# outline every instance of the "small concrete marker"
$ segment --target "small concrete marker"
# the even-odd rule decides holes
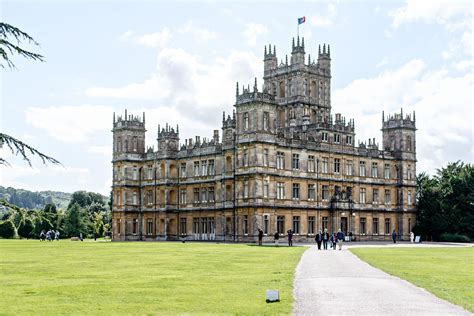
[[[267,303],[274,302],[279,302],[280,300],[279,295],[279,291],[277,290],[266,290],[266,301]]]

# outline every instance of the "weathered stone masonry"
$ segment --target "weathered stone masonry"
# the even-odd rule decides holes
[[[304,39],[293,40],[290,64],[287,58],[278,65],[275,47],[265,47],[263,88],[259,91],[256,78],[252,88],[236,86],[236,100],[234,114],[222,117],[222,141],[216,129],[211,140],[198,137],[180,143],[179,130],[167,125],[158,129],[158,151],[145,147],[145,112],[142,117],[128,115],[113,117],[113,240],[171,240],[181,238],[197,240],[254,241],[259,227],[265,231],[265,239],[272,240],[275,232],[285,235],[290,227],[295,233],[295,240],[310,240],[318,230],[327,228],[331,232],[341,228],[345,233],[352,232],[360,240],[388,239],[394,229],[406,239],[415,221],[415,185],[416,161],[415,114],[404,116],[403,112],[385,117],[382,112],[382,149],[372,138],[355,146],[355,123],[339,114],[331,115],[330,82],[331,78],[329,45],[319,49],[317,60],[305,59]]]

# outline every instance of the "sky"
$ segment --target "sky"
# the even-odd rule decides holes
[[[255,76],[262,85],[264,45],[276,45],[278,61],[291,53],[291,40],[297,33],[297,17],[306,16],[306,22],[300,26],[299,34],[305,37],[306,52],[316,58],[319,44],[330,43],[332,63],[332,112],[355,119],[356,139],[363,141],[373,137],[381,144],[381,114],[417,111],[417,171],[432,174],[449,162],[458,161],[473,163],[473,5],[471,1],[254,1],[0,1],[0,20],[18,27],[32,36],[41,46],[26,43],[24,47],[46,56],[43,63],[15,57],[16,69],[0,68],[0,131],[24,141],[61,162],[64,166],[44,165],[35,157],[32,168],[4,147],[0,154],[11,166],[0,166],[0,185],[37,191],[44,190],[74,191],[85,190],[109,194],[112,182],[112,113],[140,114],[146,112],[146,146],[156,146],[157,124],[179,125],[181,141],[196,135],[211,138],[214,129],[221,129],[223,111],[230,113],[235,102],[235,82],[252,85]]]

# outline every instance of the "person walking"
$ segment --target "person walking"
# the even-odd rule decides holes
[[[274,241],[276,246],[278,247],[279,245],[279,233],[277,232],[275,232],[274,237]]]
[[[291,229],[290,228],[287,232],[288,236],[288,244],[289,246],[293,246],[293,240],[292,242],[293,237],[293,233]]]
[[[342,229],[339,229],[337,234],[336,237],[339,248],[339,250],[342,250],[342,246],[344,238],[345,238],[344,233],[340,230]]]
[[[316,242],[318,247],[318,250],[321,250],[321,243],[323,238],[322,233],[320,230],[319,233],[316,234],[315,239]]]
[[[413,243],[414,241],[414,233],[412,232],[410,232],[410,242]]]
[[[258,245],[261,246],[262,246],[263,234],[263,230],[260,228],[258,228]]]
[[[79,236],[80,241],[83,241],[83,236],[81,232]]]
[[[395,230],[393,230],[392,235],[393,244],[394,243],[396,243],[397,234]]]
[[[60,234],[58,229],[55,234],[55,240],[58,241],[59,241]]]
[[[332,238],[332,244],[333,250],[336,250],[337,240],[337,234],[335,233],[333,233]]]
[[[327,231],[327,229],[325,229],[323,236],[323,246],[324,250],[327,250],[328,243],[329,239],[329,235]]]

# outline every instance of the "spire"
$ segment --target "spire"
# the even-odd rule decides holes
[[[114,111],[113,113],[113,123],[115,123],[116,122],[115,113]]]
[[[384,111],[382,111],[382,123],[384,123]]]
[[[223,111],[223,120],[222,121],[224,125],[225,119],[225,111]]]
[[[318,48],[318,53],[320,56],[321,52],[321,47],[319,43]]]
[[[273,49],[273,53],[276,57],[276,47],[274,44]]]
[[[288,55],[286,55],[286,57],[285,64],[288,65]]]
[[[258,92],[257,82],[257,78],[255,76],[254,87],[254,92]]]
[[[143,112],[143,124],[145,124],[145,112]]]
[[[239,94],[239,84],[240,83],[236,82],[236,96],[240,95]]]
[[[302,46],[304,49],[305,44],[304,46],[304,37],[302,37]]]
[[[293,36],[292,43],[292,47],[294,50],[295,46],[295,40]]]
[[[300,38],[298,34],[297,39],[297,45],[299,48],[300,44]]]
[[[330,57],[330,45],[328,43],[328,54]]]
[[[271,44],[269,44],[269,54],[272,54],[271,48]]]
[[[401,108],[401,113],[400,111],[401,119],[403,119],[403,108]]]
[[[327,45],[323,44],[323,54],[326,54],[326,46]]]
[[[416,120],[415,115],[415,111],[413,111],[413,122],[417,121]]]
[[[125,121],[127,121],[127,109],[125,109]]]
[[[308,55],[308,65],[312,64],[311,63],[311,57],[309,53]]]
[[[179,126],[177,123],[176,129],[176,133],[179,134]]]
[[[267,48],[265,44],[264,49],[264,57],[266,57],[267,53]],[[270,54],[271,54],[271,53],[270,52]]]

